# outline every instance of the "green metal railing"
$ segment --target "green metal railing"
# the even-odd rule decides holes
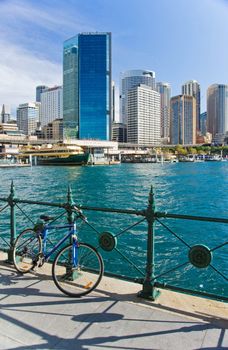
[[[174,214],[156,211],[153,189],[151,186],[147,208],[140,210],[136,210],[85,206],[76,204],[80,208],[87,212],[96,214],[95,220],[86,222],[86,232],[85,236],[87,240],[93,239],[93,243],[101,252],[105,261],[105,273],[110,276],[137,282],[143,285],[138,295],[142,297],[154,300],[159,294],[159,289],[167,289],[224,301],[228,301],[226,291],[228,279],[225,272],[213,264],[214,251],[223,250],[223,259],[228,260],[228,252],[224,250],[228,245],[226,229],[224,241],[217,243],[211,248],[204,244],[190,244],[188,238],[182,237],[176,230],[175,224],[171,227],[167,225],[166,220],[184,220],[184,222],[193,221],[223,224],[228,224],[228,219]],[[68,188],[67,199],[65,203],[55,203],[22,199],[17,198],[13,182],[12,182],[9,196],[0,199],[3,204],[0,208],[0,214],[4,216],[4,222],[0,226],[0,249],[8,252],[8,261],[12,264],[12,250],[17,234],[27,227],[25,220],[35,225],[38,215],[45,207],[56,211],[54,221],[66,220],[71,223],[74,219],[73,206],[75,205],[70,187]],[[175,286],[173,275],[179,271],[187,272],[189,268],[194,268],[194,272],[200,276],[211,269],[216,276],[224,281],[225,290],[223,295],[193,288],[179,286],[180,276]],[[174,266],[170,266],[169,262],[165,264],[165,258],[160,257],[160,250],[164,245],[164,239],[169,243],[175,240],[186,249],[186,254],[182,255],[182,263],[176,259]],[[98,223],[99,212],[103,215],[126,215],[134,218],[134,222],[130,222],[125,228],[114,227],[118,232],[114,233],[102,228],[102,223]],[[129,241],[133,236],[146,245],[142,254],[141,249],[135,252],[135,247],[132,248],[134,255],[133,259],[126,254],[126,250],[129,250]],[[123,249],[119,248],[119,241],[124,234],[130,234],[124,244]],[[113,271],[108,267],[115,266],[121,265],[121,270]],[[158,256],[163,269],[157,272]],[[159,243],[155,240],[161,231],[163,235]],[[106,226],[111,227],[113,223],[112,217]],[[183,251],[173,242],[173,247]],[[129,266],[135,271],[129,274]],[[138,256],[143,255],[139,263]],[[133,231],[137,229],[137,236]],[[36,209],[30,209],[36,205]],[[6,223],[9,219],[8,227]]]

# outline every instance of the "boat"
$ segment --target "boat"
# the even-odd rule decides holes
[[[179,161],[180,162],[194,162],[194,156],[190,154],[191,155],[185,156],[180,156]]]
[[[56,145],[36,146],[28,146],[20,148],[20,157],[30,157],[31,162],[33,156],[35,160],[35,164],[40,165],[69,165],[73,166],[80,165],[86,165],[89,160],[90,154],[86,152],[80,146],[61,144]]]
[[[222,161],[223,157],[222,159],[222,156],[218,155],[206,155],[205,157],[205,161]]]

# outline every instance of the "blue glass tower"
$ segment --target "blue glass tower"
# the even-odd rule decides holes
[[[79,118],[78,95],[78,38],[77,36],[64,41],[63,58],[63,128],[64,138],[78,138],[79,126]]]
[[[64,49],[63,72],[64,76],[63,81],[63,105],[64,137],[74,137],[82,139],[90,139],[109,140],[111,135],[110,131],[111,125],[111,69],[111,33],[82,33],[64,43]]]

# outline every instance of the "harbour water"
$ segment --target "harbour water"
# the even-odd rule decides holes
[[[0,169],[1,183],[1,197],[8,196],[10,188],[11,180],[14,180],[17,198],[56,202],[65,202],[68,184],[71,185],[74,199],[77,204],[100,207],[135,209],[145,209],[147,205],[148,193],[152,184],[154,189],[157,210],[171,213],[228,218],[228,197],[227,193],[228,183],[228,162],[199,162],[201,163],[147,164],[124,164],[109,166],[63,167],[45,167],[39,166],[30,168]],[[205,291],[221,295],[228,295],[228,243],[219,249],[214,250],[212,264],[214,268],[198,269],[188,264],[164,275],[160,280],[173,285]],[[215,223],[202,223],[198,221],[188,221],[172,219],[165,219],[164,223],[183,240],[189,245],[203,244],[212,249],[228,241],[228,225]],[[156,274],[164,273],[170,269],[183,263],[188,260],[188,248],[169,231],[160,225],[156,223],[155,258]],[[118,250],[124,254],[129,253],[128,257],[145,272],[146,244],[146,225],[141,224],[118,238]],[[139,219],[117,214],[94,213],[88,213],[88,218],[95,225],[98,231],[110,231],[116,234]],[[104,253],[107,268],[110,272],[121,273],[138,277],[138,273],[131,266],[127,267],[122,258],[118,252]],[[224,275],[218,274],[216,269]]]

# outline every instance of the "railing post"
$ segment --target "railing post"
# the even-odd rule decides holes
[[[70,185],[68,185],[67,201],[68,207],[68,215],[67,220],[68,218],[68,223],[71,224],[74,222],[74,216],[73,212],[71,208],[71,206],[75,204],[73,200],[72,191]]]
[[[154,286],[155,282],[154,277],[155,277],[154,272],[154,252],[155,230],[154,226],[155,216],[155,204],[154,197],[153,188],[151,185],[151,189],[149,195],[148,204],[146,212],[146,217],[148,224],[147,247],[147,255],[146,272],[145,279],[144,279],[142,291],[140,291],[138,295],[141,297],[149,299],[154,300],[157,298],[160,293]]]
[[[15,208],[15,204],[14,200],[15,196],[15,188],[12,180],[11,185],[10,194],[8,198],[8,202],[10,207],[10,234],[11,232],[10,239],[10,248],[8,252],[8,257],[7,262],[13,264],[13,248],[16,237],[16,223]]]

